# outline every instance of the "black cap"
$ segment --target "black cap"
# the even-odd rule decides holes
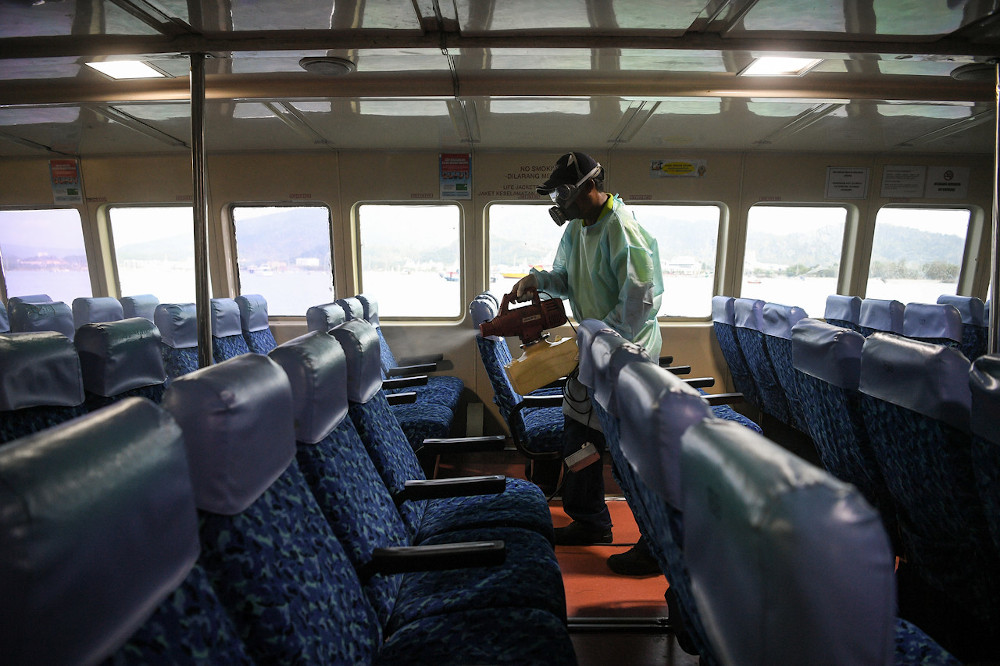
[[[555,167],[549,178],[541,185],[536,188],[538,194],[545,195],[563,184],[575,185],[595,168],[600,170],[592,177],[599,177],[601,165],[589,155],[580,152],[566,153],[558,159]]]

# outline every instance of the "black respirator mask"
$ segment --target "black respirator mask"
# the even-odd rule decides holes
[[[589,180],[599,175],[602,167],[598,164],[586,174],[582,174],[578,164],[571,154],[570,160],[575,166],[579,180],[575,185],[563,184],[548,193],[555,205],[549,209],[550,216],[557,225],[561,226],[570,220],[582,217],[582,213],[575,201],[580,192],[580,188]]]

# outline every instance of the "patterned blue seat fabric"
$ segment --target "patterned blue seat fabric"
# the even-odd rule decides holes
[[[857,332],[861,332],[859,322],[862,299],[856,296],[850,296],[838,294],[833,294],[827,297],[824,313],[824,319],[826,323]]]
[[[985,305],[982,300],[974,297],[951,295],[940,295],[936,303],[953,305],[959,310],[962,321],[962,341],[959,349],[971,362],[987,352],[988,344],[988,328]]]
[[[86,398],[86,408],[91,411],[126,397],[144,397],[158,403],[162,399],[166,378],[161,351],[160,334],[154,324],[146,319],[138,317],[103,323],[86,324],[78,329],[74,344],[79,355]]]
[[[0,634],[0,647],[5,664],[82,663],[135,664],[251,664],[231,622],[196,561],[199,550],[196,511],[180,429],[165,412],[144,399],[131,398],[100,411],[24,439],[0,451],[0,484],[5,488],[0,505],[0,551],[25,553],[28,557],[0,558],[0,575],[5,591],[1,601],[6,628]],[[22,529],[24,520],[31,520],[31,530]]]
[[[406,481],[424,479],[423,471],[378,386],[381,382],[377,354],[378,342],[372,326],[361,320],[355,320],[330,331],[343,348],[347,364],[349,414],[368,452],[387,488],[394,495],[403,491]],[[504,492],[497,495],[483,495],[416,501],[406,500],[399,507],[406,527],[417,543],[424,543],[453,531],[477,528],[512,527],[528,528],[550,542],[553,538],[551,515],[544,497],[539,488],[523,480],[507,478]]]
[[[981,355],[976,359],[970,372],[970,384],[972,405],[970,426],[973,434],[972,456],[977,485],[995,547],[1000,551],[1000,456],[998,452],[1000,448],[1000,402],[1000,354]]]
[[[6,306],[0,301],[0,333],[6,333],[10,331],[9,317]]]
[[[380,623],[348,555],[316,501],[295,458],[294,403],[288,377],[276,363],[263,355],[247,354],[177,379],[165,395],[164,404],[175,416],[183,431],[199,513],[203,565],[257,663],[318,663],[351,664],[385,663],[379,652],[390,650],[404,663],[414,663],[413,657],[427,642],[444,641],[452,650],[443,663],[469,663],[466,647],[455,641],[466,631],[461,612],[427,616],[400,627],[401,636],[390,635]],[[518,655],[539,636],[514,626],[506,633],[507,641],[495,646],[495,653]],[[569,650],[563,663],[574,663],[566,632],[561,634]],[[557,654],[563,642],[551,641],[549,647]],[[513,609],[511,616],[525,615],[523,609]]]
[[[908,303],[904,310],[903,333],[905,337],[961,349],[963,330],[961,315],[955,306],[948,304],[938,304]]]
[[[725,664],[924,664],[955,664],[959,663],[917,627],[896,619],[893,556],[878,516],[857,491],[758,434],[728,422],[711,419],[689,428],[682,437],[684,550],[689,566],[693,592],[714,650]]]
[[[871,443],[896,508],[906,566],[900,568],[900,576],[911,576],[915,581],[900,588],[900,614],[921,626],[962,661],[996,659],[999,655],[990,632],[1000,617],[1000,558],[989,534],[972,467],[970,426],[969,361],[955,349],[876,332],[866,340],[862,354],[860,387],[862,412]]]
[[[0,439],[0,443],[8,442],[84,414],[84,391],[79,358],[71,341],[60,333],[52,331],[0,334]]]
[[[256,294],[245,294],[236,297],[235,301],[239,309],[242,333],[244,339],[251,353],[267,354],[278,345],[269,326],[267,303],[263,296]]]
[[[142,317],[150,321],[154,321],[155,309],[159,304],[159,300],[155,295],[149,294],[138,294],[140,295],[124,296],[118,299],[122,304],[123,318]]]
[[[195,303],[176,304],[162,303],[157,305],[154,314],[154,321],[161,335],[161,352],[168,386],[174,378],[193,372],[199,367],[196,307]]]
[[[792,425],[792,419],[785,394],[778,380],[773,363],[765,344],[763,312],[764,301],[752,299],[738,298],[734,300],[736,336],[745,358],[750,372],[760,393],[762,411],[772,416],[782,423]]]
[[[854,485],[879,512],[895,549],[899,553],[899,539],[895,505],[890,496],[879,464],[871,445],[861,412],[859,391],[862,347],[865,339],[860,333],[809,318],[799,321],[792,329],[792,362],[798,377],[801,400],[811,435],[824,468],[838,478]]]
[[[57,331],[72,340],[75,334],[75,327],[71,308],[63,302],[55,302],[33,303],[13,298],[8,301],[8,313],[11,332]]]
[[[735,322],[735,298],[727,296],[715,296],[712,300],[713,329],[732,377],[734,386],[737,391],[741,392],[749,403],[760,409],[762,404],[760,393],[755,380],[750,371],[747,360],[737,338]]]
[[[117,299],[110,297],[83,297],[74,299],[72,303],[72,311],[75,329],[78,329],[85,324],[117,321],[124,318],[122,305]]]
[[[239,307],[234,299],[226,298],[211,298],[212,337],[213,357],[216,364],[242,354],[251,353],[248,344],[244,338]]]
[[[799,397],[800,390],[797,377],[792,364],[791,333],[793,325],[808,315],[801,308],[765,302],[762,313],[763,317],[763,339],[777,379],[787,402],[789,423],[803,433],[809,434],[809,427],[806,420],[803,406]]]
[[[901,302],[893,300],[865,298],[862,302],[859,317],[859,330],[866,338],[875,332],[883,332],[903,335],[903,323],[905,307]]]

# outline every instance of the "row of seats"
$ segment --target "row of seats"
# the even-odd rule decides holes
[[[62,333],[72,341],[77,329],[86,324],[120,320],[135,317],[142,317],[152,321],[154,309],[159,301],[152,295],[129,296],[118,299],[107,297],[90,297],[74,299],[71,307],[60,301],[54,301],[46,294],[34,294],[10,298],[6,307],[0,304],[0,333],[54,330]]]
[[[159,406],[146,399],[128,398],[83,417],[21,439],[0,449],[0,554],[30,553],[0,559],[0,580],[4,580],[2,651],[7,663],[95,663],[111,654],[111,663],[576,663],[565,625],[564,591],[551,543],[552,525],[543,494],[531,484],[501,477],[427,482],[382,393],[378,334],[367,322],[355,319],[329,331],[316,331],[273,349],[268,356],[248,353],[174,379]]]
[[[794,455],[753,430],[713,416],[703,396],[649,360],[647,354],[598,321],[588,320],[579,326],[580,380],[591,388],[606,437],[631,506],[675,595],[670,614],[672,623],[706,664],[954,664],[959,663],[918,627],[896,617],[893,554],[878,514],[856,489]]]

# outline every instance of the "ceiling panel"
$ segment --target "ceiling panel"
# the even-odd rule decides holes
[[[473,0],[454,0],[460,29],[466,34],[481,34],[490,32],[544,28],[572,29],[591,28],[605,34],[621,31],[659,32],[665,35],[681,35],[693,24],[707,4],[707,0],[677,0],[654,3],[642,0],[608,0],[604,2],[589,2],[585,0],[506,0],[502,2]]]

